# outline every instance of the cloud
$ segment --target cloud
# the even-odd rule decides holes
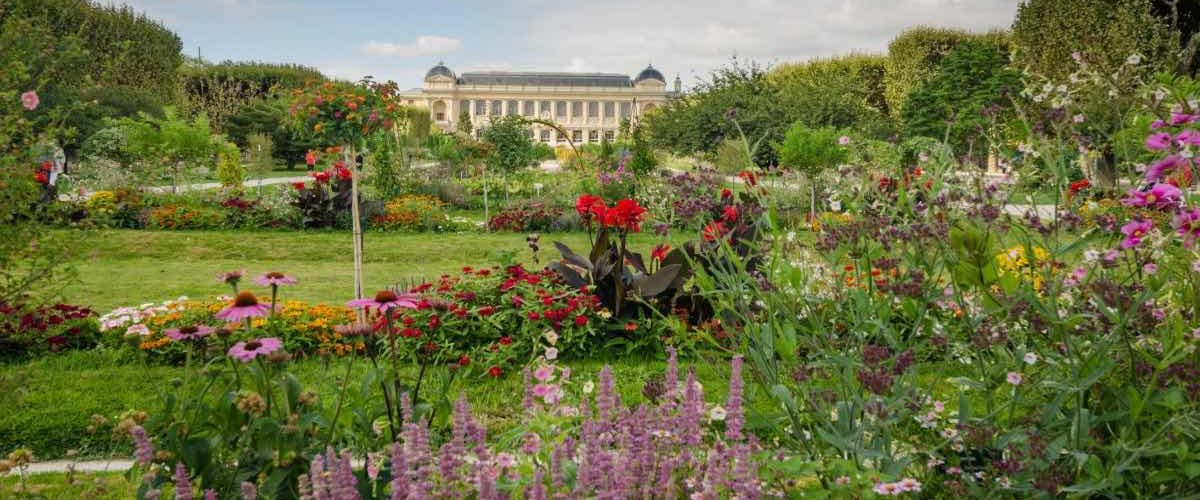
[[[416,57],[451,53],[458,50],[462,45],[461,39],[432,35],[420,35],[411,43],[404,44],[370,41],[360,47],[360,52],[365,55],[377,56]]]

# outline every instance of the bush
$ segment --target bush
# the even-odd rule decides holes
[[[501,231],[524,232],[561,230],[561,227],[556,227],[563,215],[563,209],[554,207],[547,207],[544,203],[531,202],[504,209],[489,220],[487,226],[490,231]]]
[[[993,32],[985,34],[974,34],[961,30],[944,29],[928,27],[920,27],[906,30],[889,43],[888,54],[885,65],[885,92],[888,112],[895,118],[900,118],[909,95],[934,76],[943,58],[962,42],[973,40],[995,46],[1004,46],[1007,42],[1007,34],[1003,32]]]
[[[223,186],[241,186],[245,179],[246,175],[246,170],[241,161],[240,153],[236,145],[226,142],[218,143],[217,150],[217,178]]]
[[[377,228],[388,230],[433,231],[446,230],[449,218],[442,201],[432,197],[421,195],[403,195],[386,203],[386,213],[372,218],[372,225]]]
[[[200,229],[218,229],[225,226],[225,215],[220,209],[211,207],[174,204],[167,204],[150,209],[147,216],[146,227],[150,229],[166,229],[177,230]]]
[[[1012,41],[1015,46],[1014,64],[1033,73],[1061,81],[1075,69],[1072,53],[1078,53],[1081,59],[1095,66],[1102,73],[1111,73],[1123,65],[1128,57],[1137,53],[1144,59],[1148,72],[1173,66],[1176,58],[1173,36],[1165,22],[1154,17],[1152,6],[1158,3],[1147,0],[1030,0],[1019,5],[1012,29]]]
[[[853,128],[863,135],[878,138],[888,137],[894,128],[891,124],[884,88],[886,55],[852,54],[845,56],[783,64],[772,69],[769,77],[778,86],[779,98],[786,110],[787,117],[813,127],[828,126],[838,128]]]
[[[777,147],[780,153],[781,166],[798,169],[813,176],[828,168],[833,167],[845,161],[848,156],[847,146],[838,142],[849,138],[838,131],[829,127],[813,129],[802,123],[796,122],[788,131],[783,143]]]
[[[61,303],[39,306],[0,303],[0,359],[24,358],[72,349],[84,349],[92,347],[98,343],[99,331],[94,312],[87,307]]]

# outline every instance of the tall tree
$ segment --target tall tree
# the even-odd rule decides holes
[[[1177,57],[1176,40],[1166,22],[1153,14],[1151,0],[1029,0],[1020,4],[1012,28],[1012,39],[1014,46],[1014,64],[1033,73],[1061,80],[1075,70],[1074,53],[1101,71],[1112,71],[1121,66],[1133,54],[1139,55],[1147,71],[1169,67],[1173,68]]]

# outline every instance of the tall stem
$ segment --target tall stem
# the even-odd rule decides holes
[[[321,448],[327,448],[330,444],[334,436],[337,423],[343,406],[351,372],[356,356],[356,349],[351,349],[351,358],[347,365],[342,382],[342,384],[335,410],[334,416],[330,423],[330,427],[329,434],[323,447]]]
[[[278,285],[273,283],[271,286],[271,291],[272,295],[270,313],[271,317],[274,317],[276,308],[277,295]],[[360,296],[356,298],[361,298]]]

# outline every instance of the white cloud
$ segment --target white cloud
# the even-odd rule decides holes
[[[370,41],[360,47],[360,52],[366,55],[377,56],[418,57],[451,53],[459,49],[462,45],[461,39],[432,35],[420,35],[412,43],[400,44],[384,42]]]

